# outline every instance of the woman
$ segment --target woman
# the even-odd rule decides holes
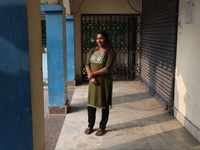
[[[86,65],[87,76],[89,80],[88,102],[87,108],[88,112],[88,128],[85,129],[84,133],[88,134],[92,133],[95,122],[96,114],[96,109],[101,107],[102,111],[102,116],[99,127],[95,135],[100,136],[106,133],[106,125],[108,120],[109,112],[109,108],[112,104],[112,90],[113,80],[112,73],[113,65],[115,61],[116,57],[116,54],[110,42],[108,33],[104,31],[99,31],[96,35],[96,47],[92,48],[90,52],[89,53],[87,60]]]

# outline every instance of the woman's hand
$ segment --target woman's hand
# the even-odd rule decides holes
[[[90,80],[93,84],[97,84],[98,83],[96,79],[97,78],[91,78]]]
[[[92,77],[92,73],[88,73],[87,75],[88,79],[91,79]]]

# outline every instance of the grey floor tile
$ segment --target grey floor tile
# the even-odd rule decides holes
[[[85,135],[83,132],[87,125],[87,112],[86,108],[87,102],[87,95],[88,85],[82,85],[76,86],[69,112],[66,117],[57,143],[55,150],[154,150],[173,150],[200,149],[200,143],[171,115],[165,111],[163,106],[154,98],[148,92],[141,82],[137,81],[115,81],[113,89],[113,106],[111,110],[107,127],[107,133],[103,136],[99,137],[95,136],[95,131],[90,135]],[[97,130],[101,115],[101,112],[98,108],[95,128],[93,129]]]

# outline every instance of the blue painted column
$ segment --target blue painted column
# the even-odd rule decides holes
[[[66,87],[67,79],[66,74],[67,76],[66,69],[66,28],[65,15],[63,9],[64,9],[62,5],[43,5],[42,4],[41,9],[46,15],[46,27],[47,49],[47,54],[48,76],[48,83],[49,105],[49,113],[66,113],[66,106],[65,104],[67,100],[67,94]]]
[[[67,43],[66,41],[67,45],[67,75],[68,85],[70,85],[75,86],[76,82],[75,84],[75,64],[74,59],[75,61],[74,56],[74,17],[73,15],[70,15],[66,16],[66,37]]]
[[[28,43],[28,29],[27,14],[26,1],[22,0],[5,0],[0,2],[0,31],[0,94],[0,149],[3,150],[33,150],[32,124],[31,103],[30,78],[29,50]]]

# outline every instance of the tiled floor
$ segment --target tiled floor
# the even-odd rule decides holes
[[[157,150],[170,150],[168,149],[179,150],[200,149],[200,143],[178,122],[175,118],[165,111],[163,106],[154,98],[153,98],[142,84],[141,82],[135,81],[114,81],[113,98],[113,107],[110,111],[110,115],[109,120],[107,127],[107,133],[103,136],[99,137],[95,136],[95,131],[91,135],[87,135],[83,133],[84,130],[87,126],[87,113],[86,109],[87,101],[87,93],[88,89],[87,85],[76,86],[72,100],[69,113],[67,114],[60,134],[56,145],[55,150],[104,150],[102,149],[111,150],[148,150],[152,149]],[[98,129],[98,122],[100,121],[101,111],[98,109],[96,122],[95,129]]]
[[[49,102],[48,101],[48,87],[45,87],[44,90],[44,108],[45,126],[45,150],[54,150],[61,130],[66,116],[66,114],[49,114],[48,109]],[[71,100],[74,92],[74,87],[68,87],[67,91],[68,99]]]

